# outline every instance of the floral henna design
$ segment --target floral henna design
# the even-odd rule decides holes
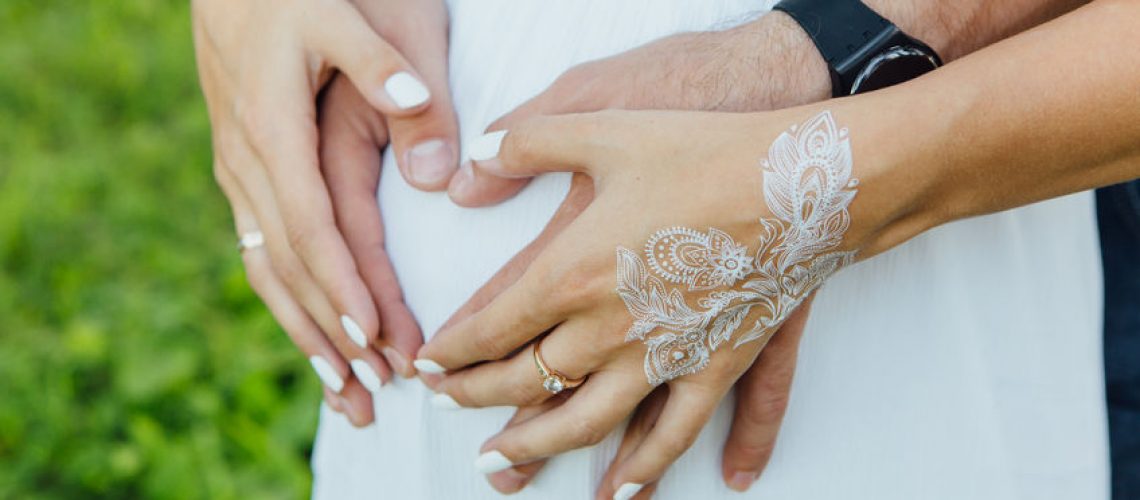
[[[706,234],[684,227],[676,227],[658,231],[650,238],[645,247],[646,258],[651,268],[660,276],[670,282],[690,285],[688,290],[702,290],[732,285],[752,271],[753,260],[745,246],[736,244],[728,234],[713,228]]]
[[[753,257],[748,255],[748,246],[738,244],[727,233],[710,227],[707,233],[680,226],[659,230],[645,243],[645,262],[635,252],[617,247],[617,292],[635,320],[626,335],[626,341],[642,340],[648,347],[643,368],[652,386],[704,369],[709,363],[711,352],[730,340],[754,307],[761,308],[762,314],[735,343],[734,347],[769,336],[805,298],[831,274],[854,261],[856,251],[835,251],[850,225],[849,205],[856,195],[857,179],[851,178],[852,158],[847,130],[838,128],[830,112],[824,112],[780,135],[771,146],[767,160],[761,161],[766,206],[776,218],[760,218],[759,246]],[[667,287],[666,282],[685,285],[689,291],[719,289],[697,299],[697,308],[691,308],[680,289]]]

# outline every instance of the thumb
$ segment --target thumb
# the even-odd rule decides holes
[[[311,29],[307,36],[316,53],[347,76],[370,105],[389,116],[409,116],[421,112],[431,99],[431,93],[411,64],[391,45],[377,34],[354,6],[343,0],[327,2],[326,14],[332,18],[330,22],[310,23]]]
[[[431,103],[420,113],[413,116],[389,116],[386,120],[391,136],[391,145],[401,173],[409,184],[421,190],[436,191],[445,190],[458,166],[459,155],[457,122],[448,85],[448,19],[445,5],[440,0],[410,2],[398,0],[359,2],[359,7],[371,26],[404,55],[416,69],[431,93]]]
[[[599,173],[600,161],[603,154],[614,149],[606,146],[619,130],[613,118],[617,112],[609,111],[596,113],[535,117],[517,124],[509,130],[494,131],[477,138],[469,144],[468,155],[474,170],[505,178],[531,177],[542,173],[571,171],[594,175]]]
[[[468,207],[487,206],[501,202],[513,196],[529,183],[530,177],[509,178],[492,175],[477,169],[462,168],[448,187],[449,197],[458,205]],[[544,91],[493,122],[486,129],[487,133],[510,129],[515,126],[537,116],[587,112],[603,109],[604,106],[580,102],[568,95],[561,82],[569,80],[565,74]]]
[[[733,423],[724,448],[722,467],[723,478],[730,488],[741,492],[746,491],[759,476],[771,457],[789,398],[799,344],[809,313],[812,299],[808,298],[792,315],[773,336],[754,364],[739,380],[736,387],[737,400]]]

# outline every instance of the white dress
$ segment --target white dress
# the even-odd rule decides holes
[[[1084,193],[1012,211],[946,225],[835,276],[819,295],[805,333],[788,413],[770,466],[746,496],[731,492],[721,483],[720,458],[731,415],[731,401],[725,401],[699,439],[662,480],[656,498],[851,499],[960,499],[1094,500],[1107,498],[1107,452],[1101,353],[1101,275],[1091,194]],[[454,0],[451,5],[451,78],[463,140],[476,138],[491,121],[537,93],[573,64],[607,56],[675,32],[723,27],[746,19],[764,8],[761,0]],[[383,389],[376,399],[376,424],[359,431],[325,407],[313,459],[315,497],[323,499],[502,499],[471,466],[482,442],[498,430],[513,412],[510,408],[446,411],[431,407],[428,392],[418,381],[400,381]],[[474,210],[455,207],[443,194],[420,193],[403,182],[390,155],[386,156],[379,197],[385,219],[389,249],[408,303],[428,335],[542,228],[568,189],[567,174],[542,176],[512,200],[495,207]],[[601,445],[556,457],[515,499],[591,499],[621,436],[615,433]]]

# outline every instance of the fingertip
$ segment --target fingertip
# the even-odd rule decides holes
[[[496,491],[503,494],[512,494],[521,491],[529,483],[531,476],[520,471],[513,467],[505,470],[488,475],[487,480]]]
[[[362,383],[352,383],[347,387],[342,395],[342,399],[345,409],[345,414],[353,426],[360,428],[370,425],[373,421],[372,394],[365,389]]]
[[[464,208],[473,208],[477,206],[472,201],[475,190],[475,180],[473,167],[471,161],[464,161],[459,167],[456,173],[452,176],[447,189],[448,195],[452,202]]]
[[[506,470],[514,465],[504,454],[497,450],[490,450],[479,455],[474,462],[474,466],[477,471],[483,474],[490,474]]]
[[[725,478],[726,484],[730,489],[739,492],[744,492],[748,490],[755,481],[758,476],[758,473],[754,471],[744,471],[739,470],[728,473]]]
[[[381,353],[395,372],[404,378],[412,378],[415,374],[415,370],[406,357],[394,348],[389,346],[382,349]]]
[[[329,408],[333,410],[334,412],[343,414],[344,410],[343,401],[341,397],[326,386],[322,386],[325,401]]]
[[[383,84],[383,93],[380,97],[390,100],[399,111],[409,112],[414,111],[426,106],[431,97],[430,92],[425,84],[417,77],[406,71],[399,71],[388,77]]]
[[[440,139],[428,139],[413,146],[404,153],[403,160],[405,177],[412,186],[425,191],[440,191],[448,188],[457,168],[457,159],[456,148],[447,141]]]
[[[491,176],[486,174],[480,175],[473,167],[473,163],[469,161],[464,163],[453,177],[448,187],[448,194],[450,199],[459,206],[467,208],[475,208],[493,205],[504,201],[516,194],[525,186],[529,179],[511,179]]]
[[[374,394],[380,390],[384,383],[383,379],[371,365],[366,361],[362,359],[355,359],[350,362],[350,367],[357,379],[368,391]]]
[[[414,360],[413,362],[414,367],[420,372],[428,374],[442,374],[446,372],[446,368],[431,359],[421,358]]]
[[[497,158],[503,141],[508,131],[504,130],[499,130],[484,134],[471,142],[468,147],[468,158],[474,161],[483,162]]]
[[[618,487],[613,496],[613,500],[631,500],[644,486],[643,484],[635,483],[625,483]]]
[[[339,394],[344,388],[345,382],[343,377],[325,357],[318,355],[314,355],[309,357],[309,361],[314,371],[322,382],[324,386],[334,393]]]
[[[340,315],[340,322],[345,333],[353,343],[362,348],[366,348],[368,345],[369,339],[357,322],[348,315]]]

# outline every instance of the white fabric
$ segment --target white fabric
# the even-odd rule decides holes
[[[732,412],[727,400],[696,443],[662,481],[656,498],[873,499],[1026,499],[1091,500],[1107,498],[1106,438],[1100,345],[1100,272],[1091,195],[1084,193],[1005,213],[964,221],[936,229],[884,255],[843,270],[820,292],[805,334],[789,411],[771,465],[747,495],[734,494],[721,484],[720,457]],[[561,72],[577,63],[610,55],[677,31],[706,29],[738,22],[757,10],[758,0],[455,0],[452,5],[451,77],[463,140],[472,140],[493,120],[546,87]],[[481,443],[499,429],[512,412],[508,409],[441,411],[428,405],[429,392],[413,380],[385,387],[376,401],[376,424],[360,431],[324,408],[313,463],[317,499],[501,499],[471,466]],[[390,154],[386,157],[380,193],[390,253],[411,308],[429,335],[495,271],[540,231],[568,189],[567,174],[543,176],[512,200],[492,208],[472,210],[455,207],[444,195],[417,192],[401,180]],[[556,457],[516,499],[591,499],[617,445],[616,433],[600,446]]]

